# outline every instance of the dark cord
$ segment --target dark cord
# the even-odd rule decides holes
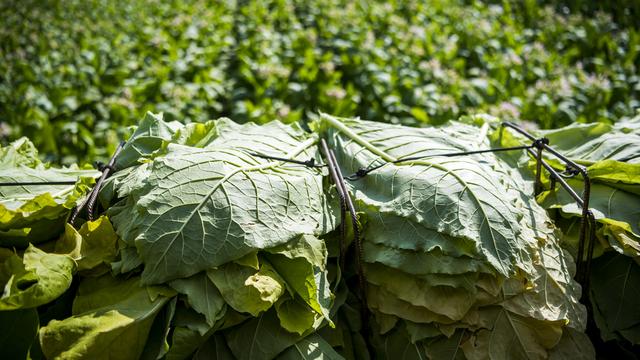
[[[300,160],[290,159],[274,156],[255,153],[249,153],[250,155],[270,160],[274,160],[302,165],[308,167],[314,168],[318,168],[328,166],[325,164],[315,164],[315,160],[314,158],[310,158],[309,160],[304,161]]]

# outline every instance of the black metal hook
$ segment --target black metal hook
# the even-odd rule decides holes
[[[89,220],[93,220],[95,203],[96,203],[98,195],[106,179],[116,171],[115,166],[115,161],[122,150],[126,142],[121,141],[109,161],[106,165],[98,162],[96,164],[102,173],[102,174],[86,198],[80,205],[75,207],[68,221],[69,224],[74,225],[78,215],[82,209],[87,208],[87,215]]]
[[[538,139],[516,124],[509,122],[503,122],[501,127],[509,127],[532,141],[538,152],[531,149],[526,150],[536,159],[536,196],[543,190],[540,179],[543,166],[549,172],[551,180],[551,189],[554,190],[557,182],[563,187],[582,209],[579,236],[578,251],[576,261],[576,278],[582,285],[584,289],[588,289],[590,273],[590,268],[595,240],[595,230],[596,224],[594,216],[589,207],[591,182],[586,168],[576,163],[560,153],[549,145],[548,139],[544,138]],[[559,173],[542,158],[542,150],[547,151],[566,164],[564,174]],[[583,192],[580,196],[565,180],[565,178],[570,178],[580,174],[583,178]],[[586,258],[585,257],[585,244],[588,235],[588,240]]]

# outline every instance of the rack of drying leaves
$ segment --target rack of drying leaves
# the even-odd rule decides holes
[[[589,307],[587,299],[591,262],[595,241],[595,218],[589,208],[590,188],[590,180],[586,169],[553,149],[546,138],[536,138],[521,127],[511,122],[504,122],[501,126],[501,131],[505,128],[509,128],[524,136],[530,143],[526,145],[460,152],[401,158],[392,162],[385,162],[365,168],[361,168],[354,174],[343,176],[335,155],[324,139],[320,139],[320,148],[326,164],[316,164],[314,159],[304,161],[288,159],[264,154],[250,154],[259,157],[279,161],[293,163],[309,167],[327,167],[339,197],[341,217],[340,228],[341,237],[340,248],[340,269],[345,269],[347,250],[347,219],[351,221],[355,249],[354,254],[359,289],[358,293],[361,303],[363,330],[368,331],[368,308],[366,298],[366,281],[362,265],[362,245],[358,217],[355,207],[344,180],[357,181],[372,172],[388,164],[398,164],[435,156],[453,157],[492,152],[526,150],[536,161],[534,190],[536,196],[543,191],[542,174],[543,168],[549,173],[550,187],[553,191],[558,184],[571,196],[582,209],[576,265],[576,280],[581,284],[583,289],[581,301]],[[102,174],[84,201],[74,209],[68,221],[73,226],[79,214],[85,211],[88,219],[92,221],[99,192],[106,179],[116,171],[115,166],[116,159],[126,142],[121,142],[107,164],[96,164]],[[24,182],[2,183],[0,186],[57,185],[76,184],[71,181],[54,181],[52,182]],[[564,163],[566,169],[559,173],[542,156],[545,150]],[[579,175],[583,178],[583,191],[581,196],[564,179],[575,177]]]
[[[576,280],[583,286],[583,295],[588,293],[590,267],[595,243],[595,217],[589,208],[590,188],[590,180],[586,168],[576,163],[552,148],[547,138],[536,138],[521,127],[511,122],[502,122],[501,131],[505,128],[511,128],[532,142],[527,145],[460,152],[447,153],[401,158],[391,162],[386,162],[359,169],[355,173],[345,177],[341,176],[338,165],[331,149],[327,148],[326,143],[322,139],[322,147],[328,162],[333,181],[336,183],[342,203],[346,203],[353,219],[352,224],[358,224],[351,200],[347,194],[343,180],[356,181],[364,177],[368,174],[388,164],[400,164],[435,156],[450,157],[470,155],[483,153],[525,150],[536,160],[534,191],[537,197],[544,189],[542,181],[542,174],[543,168],[548,172],[550,180],[550,187],[553,191],[558,184],[571,196],[582,209],[579,237],[579,242],[576,263]],[[542,156],[545,150],[564,163],[566,169],[560,173],[550,165]],[[566,179],[575,177],[581,175],[583,182],[583,191],[581,195],[567,183]],[[354,229],[355,244],[359,246],[358,232]],[[338,172],[335,176],[333,172]]]

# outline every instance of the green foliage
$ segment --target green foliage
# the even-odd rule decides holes
[[[0,32],[0,136],[5,142],[28,135],[45,156],[63,164],[109,157],[127,127],[150,110],[165,112],[166,118],[188,123],[228,116],[239,122],[267,122],[277,118],[285,122],[311,119],[318,110],[341,116],[359,116],[372,120],[413,125],[438,124],[465,114],[483,111],[509,119],[531,120],[546,128],[577,122],[611,122],[634,115],[640,89],[638,73],[640,36],[633,13],[621,5],[591,5],[578,0],[552,7],[532,1],[491,4],[458,0],[408,1],[360,1],[326,0],[311,3],[299,0],[243,1],[97,1],[26,0],[5,2],[1,7],[4,22]]]
[[[88,170],[53,168],[40,162],[32,145],[24,139],[0,149],[0,168],[16,174],[4,179],[8,183],[34,178],[32,172],[73,174],[78,183],[64,186],[74,193],[54,215],[64,226],[52,229],[47,217],[28,218],[30,229],[46,228],[48,237],[0,247],[0,326],[4,331],[0,341],[11,355],[20,358],[191,359],[220,358],[237,359],[318,358],[343,359],[399,358],[414,359],[559,359],[571,356],[593,360],[595,351],[584,329],[596,323],[602,340],[632,352],[638,344],[637,285],[639,276],[637,216],[638,179],[637,132],[640,116],[613,124],[575,124],[555,130],[536,130],[593,173],[592,210],[596,214],[599,245],[587,294],[574,279],[575,224],[580,213],[558,190],[548,189],[535,199],[529,159],[524,150],[508,153],[475,153],[465,157],[448,157],[441,154],[511,145],[523,140],[507,129],[497,127],[497,119],[486,115],[464,117],[437,127],[416,128],[320,114],[306,132],[296,123],[239,124],[225,118],[190,125],[164,121],[162,115],[147,114],[131,133],[113,174],[100,193],[101,216],[76,228],[64,222],[71,208],[81,201],[96,172]],[[337,227],[337,201],[325,167],[307,167],[284,159],[321,161],[316,143],[322,138],[335,150],[343,174],[381,164],[362,179],[346,182],[357,209],[362,232],[361,262],[352,261],[357,248],[348,253],[344,267],[339,265],[340,231]],[[56,187],[27,188],[13,203],[40,197],[58,198]],[[592,322],[587,322],[587,310],[579,300],[590,302]],[[366,302],[360,300],[356,286],[363,286]],[[359,283],[359,265],[364,272],[364,283]],[[24,225],[8,222],[9,231]]]

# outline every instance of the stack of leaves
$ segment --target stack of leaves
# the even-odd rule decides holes
[[[65,228],[65,222],[78,199],[82,197],[93,183],[99,172],[72,167],[66,168],[53,168],[39,159],[37,150],[29,140],[22,138],[0,149],[0,283],[3,289],[0,299],[0,328],[3,356],[7,358],[24,358],[36,335],[40,320],[46,321],[50,315],[46,312],[38,312],[37,308],[53,301],[64,293],[70,287],[77,265],[71,257],[44,251],[34,246],[56,238]],[[45,246],[53,247],[50,242]]]
[[[571,257],[560,248],[554,227],[544,210],[533,200],[531,183],[525,180],[517,170],[491,153],[454,157],[438,156],[442,154],[489,148],[488,126],[480,127],[454,122],[440,128],[418,129],[372,122],[344,119],[323,115],[315,125],[336,151],[343,173],[348,174],[385,164],[360,179],[349,182],[349,188],[360,211],[364,227],[362,249],[369,307],[374,316],[377,339],[377,358],[392,358],[401,353],[407,358],[518,358],[537,359],[577,352],[588,358],[593,356],[591,345],[584,332],[586,316],[584,307],[578,303],[581,287],[571,278],[575,268]],[[413,160],[399,161],[410,156]]]
[[[640,115],[632,119],[611,125],[603,124],[575,124],[555,130],[538,131],[537,135],[549,139],[550,145],[575,162],[585,167],[591,181],[589,206],[597,221],[595,248],[591,274],[590,298],[593,305],[593,315],[604,341],[623,340],[640,346],[640,314],[637,310],[639,306],[640,280]],[[563,245],[575,255],[578,244],[580,222],[582,210],[563,188],[549,189],[549,179],[544,179],[547,190],[540,195],[538,200],[545,208],[556,212],[556,221],[563,231]],[[493,135],[503,145],[511,145],[524,140],[511,133],[502,131]],[[566,181],[580,193],[584,190],[582,178],[578,175]],[[546,152],[546,160],[559,171],[564,171],[564,164]],[[533,169],[534,163],[530,161],[530,168]]]
[[[99,174],[97,171],[80,169],[76,166],[65,168],[52,168],[38,158],[38,152],[30,141],[24,137],[4,147],[0,147],[0,206],[0,247],[15,247],[25,249],[30,242],[37,243],[52,239],[63,230],[65,221],[71,209],[75,206],[76,200],[82,196],[91,185]],[[52,180],[59,184],[51,184]]]
[[[260,126],[252,124],[239,125],[227,119],[183,125],[149,113],[131,133],[116,163],[116,171],[99,193],[102,215],[77,227],[65,223],[71,209],[80,201],[99,172],[75,168],[53,169],[40,162],[32,145],[24,139],[0,149],[0,166],[3,182],[63,181],[63,185],[28,185],[1,187],[0,238],[0,345],[8,358],[210,359],[390,358],[477,359],[594,357],[592,345],[584,333],[587,312],[578,301],[582,289],[572,278],[576,269],[569,251],[560,248],[559,232],[534,197],[530,175],[517,168],[526,158],[523,150],[513,155],[482,153],[452,157],[444,154],[486,149],[496,142],[489,118],[475,117],[436,128],[419,129],[322,115],[312,126],[314,133],[276,121]],[[636,239],[633,218],[614,217],[613,209],[599,217],[599,238],[612,248],[596,259],[591,291],[597,324],[614,336],[632,339],[636,336],[635,298],[624,292],[606,292],[623,283],[625,290],[635,292],[638,264],[625,239]],[[320,135],[334,148],[344,176],[369,168],[368,175],[349,178],[348,189],[358,210],[363,239],[348,251],[344,269],[339,268],[341,230],[336,228],[337,198],[319,157],[317,144]],[[633,195],[637,184],[623,177],[634,166],[633,141],[621,142],[625,161],[593,161],[594,185]],[[620,139],[632,139],[637,120],[614,126]],[[562,227],[573,215],[557,199]],[[541,195],[544,202],[560,196],[552,192]],[[367,299],[359,299],[358,285],[363,285]],[[365,274],[365,284],[358,284],[356,272]],[[500,140],[507,142],[519,140],[505,134]],[[612,271],[616,281],[606,281]]]
[[[252,124],[238,125],[226,119],[189,125],[163,121],[161,117],[148,114],[133,133],[117,161],[118,170],[102,191],[101,199],[108,211],[102,221],[113,224],[113,258],[104,248],[100,261],[88,261],[92,267],[80,282],[70,318],[52,321],[40,331],[42,349],[47,358],[64,357],[92,358],[103,355],[108,344],[108,358],[162,357],[180,359],[195,356],[210,358],[212,354],[227,354],[239,359],[270,359],[280,354],[285,357],[291,346],[294,353],[320,351],[338,356],[333,349],[314,332],[322,326],[333,325],[329,312],[336,298],[331,292],[327,266],[327,248],[319,237],[335,228],[335,218],[324,194],[323,170],[258,156],[305,160],[318,158],[315,136],[305,133],[298,127],[275,122],[262,126]],[[80,254],[77,266],[92,251],[84,251],[75,239],[78,232],[70,229],[58,243],[69,254]],[[93,236],[104,240],[94,222],[89,222],[89,231],[79,241],[86,242]],[[111,275],[101,270],[99,264],[111,257]]]

